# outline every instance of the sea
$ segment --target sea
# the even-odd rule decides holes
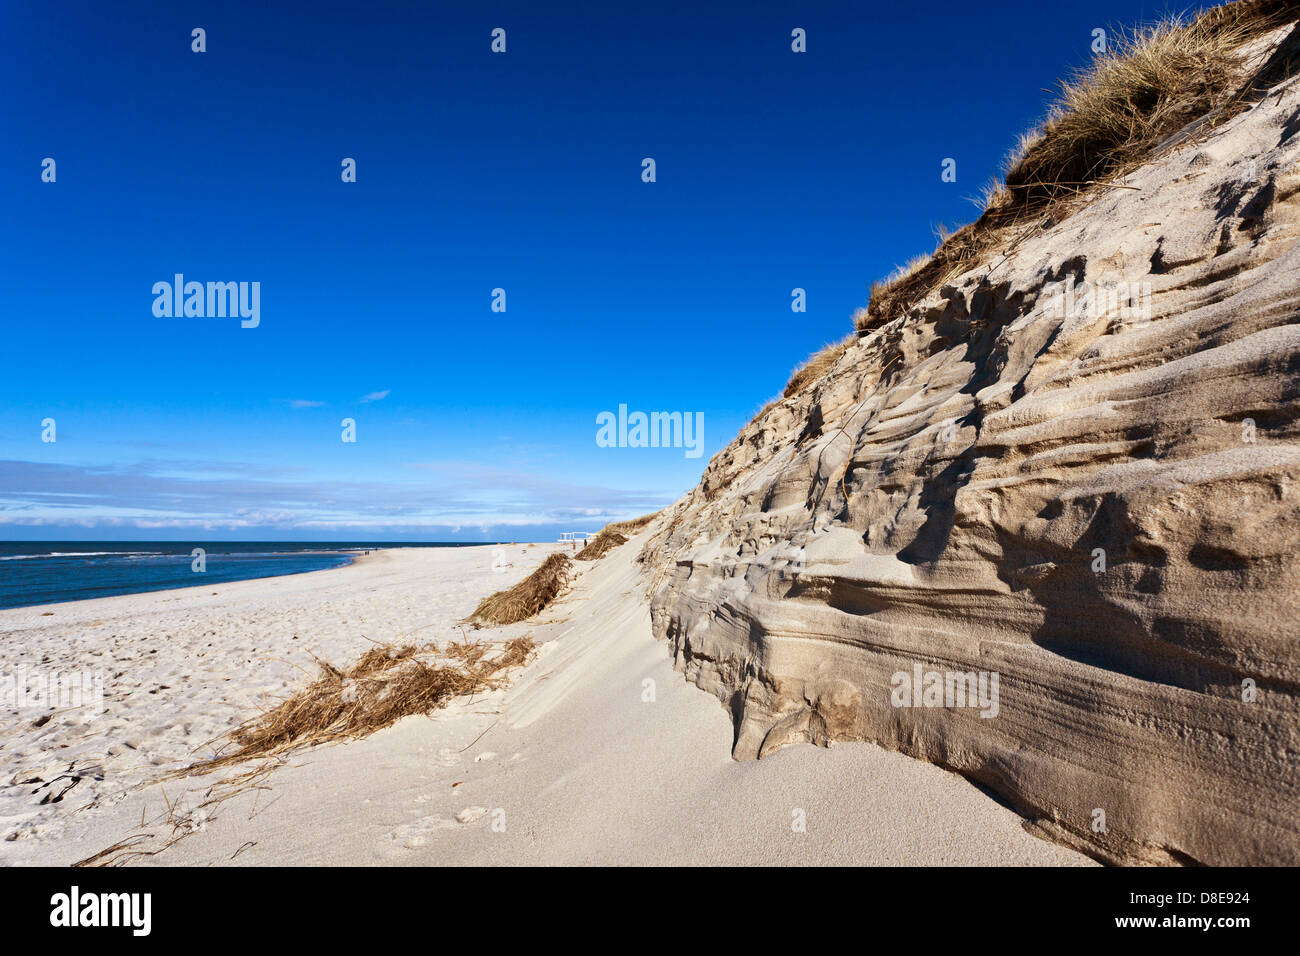
[[[492,542],[449,543],[369,542],[237,542],[187,543],[152,541],[113,542],[105,541],[0,541],[0,609],[171,589],[301,573],[350,565],[351,553],[390,547],[462,547]],[[194,549],[203,548],[203,573],[196,572]]]

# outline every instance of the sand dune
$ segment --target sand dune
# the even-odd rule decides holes
[[[163,790],[154,786],[98,805],[3,847],[9,862],[71,863],[131,836],[141,839],[136,849],[156,850],[180,834],[183,839],[138,863],[181,864],[691,864],[727,863],[1088,864],[1088,859],[1026,833],[1019,817],[952,773],[867,744],[791,748],[758,763],[731,760],[732,722],[714,697],[685,682],[672,668],[667,647],[652,638],[642,575],[633,561],[644,534],[587,566],[572,591],[531,623],[477,632],[491,641],[530,632],[543,646],[509,688],[455,704],[431,716],[409,718],[367,739],[302,752],[235,797],[200,807],[219,793],[212,778],[165,784],[179,830],[164,822]],[[523,552],[505,577],[490,575],[487,549],[385,552],[372,564],[295,577],[275,615],[270,581],[226,587],[224,603],[202,608],[194,594],[180,600],[195,629],[227,628],[235,645],[251,640],[249,625],[287,614],[302,637],[318,626],[334,637],[334,652],[357,646],[350,634],[448,624],[488,589],[518,578],[548,551]],[[228,674],[252,689],[281,681],[286,672],[247,665]],[[119,599],[145,622],[172,593]],[[93,610],[77,606],[63,612],[83,620]]]

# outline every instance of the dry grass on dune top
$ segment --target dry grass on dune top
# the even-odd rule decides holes
[[[629,535],[643,528],[660,515],[663,511],[658,511],[640,516],[636,518],[610,524],[604,530],[610,530]]]
[[[563,553],[557,552],[548,556],[534,572],[511,588],[497,592],[482,600],[470,616],[471,620],[500,625],[515,623],[533,616],[550,604],[568,584],[572,569],[571,559]]]
[[[1255,32],[1248,23],[1200,18],[1190,23],[1168,21],[1118,37],[1088,68],[1061,84],[1061,93],[1041,129],[1024,137],[1006,174],[1007,207],[1033,211],[1078,194],[1080,190],[1146,158],[1162,139],[1227,102],[1242,65],[1238,51]]]
[[[1023,136],[1009,160],[1004,182],[986,189],[981,217],[947,237],[930,257],[918,257],[905,269],[873,286],[868,307],[855,315],[855,326],[861,335],[899,316],[934,291],[1014,239],[1011,230],[1042,214],[1058,220],[1068,215],[1081,196],[1149,160],[1166,140],[1196,121],[1219,123],[1259,92],[1259,77],[1245,77],[1243,45],[1300,17],[1298,0],[1240,0],[1211,10],[1190,21],[1170,19],[1111,38],[1106,51],[1060,85],[1059,95],[1041,126]]]
[[[237,728],[227,739],[233,750],[185,769],[184,773],[205,773],[224,766],[331,741],[365,737],[410,715],[430,713],[457,697],[503,686],[508,669],[524,664],[535,645],[529,636],[512,639],[493,655],[494,645],[483,643],[451,643],[440,651],[422,651],[413,645],[383,645],[370,649],[346,669],[320,661],[321,676],[265,713]]]
[[[576,560],[582,560],[586,561],[597,560],[613,549],[627,542],[628,537],[607,526],[586,543],[582,550],[574,556]]]
[[[576,560],[597,560],[614,548],[626,543],[630,536],[645,526],[660,513],[657,512],[626,521],[609,524],[585,544],[584,548],[575,555]]]
[[[790,397],[821,377],[847,349],[855,337],[850,336],[838,342],[828,344],[810,357],[794,371],[783,392],[783,397]]]

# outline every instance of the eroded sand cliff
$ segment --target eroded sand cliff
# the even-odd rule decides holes
[[[758,757],[791,743],[863,738],[957,770],[995,790],[1044,831],[1101,859],[1129,862],[1300,863],[1300,572],[1294,559],[1300,539],[1300,82],[1284,76],[1223,123],[1195,125],[1067,215],[1034,219],[990,257],[854,342],[821,379],[766,409],[710,463],[699,486],[662,516],[641,558],[651,571],[654,625],[688,678],[719,696],[734,718],[736,758]],[[896,706],[894,674],[910,674],[996,674],[998,707]],[[1258,64],[1294,54],[1297,33],[1288,25],[1260,41]]]

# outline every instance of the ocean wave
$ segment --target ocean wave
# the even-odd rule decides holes
[[[160,556],[166,554],[162,552],[143,552],[95,551],[93,552],[52,552],[40,554],[27,554],[0,556],[0,561],[25,560],[60,557],[116,556],[123,557],[146,556]]]

